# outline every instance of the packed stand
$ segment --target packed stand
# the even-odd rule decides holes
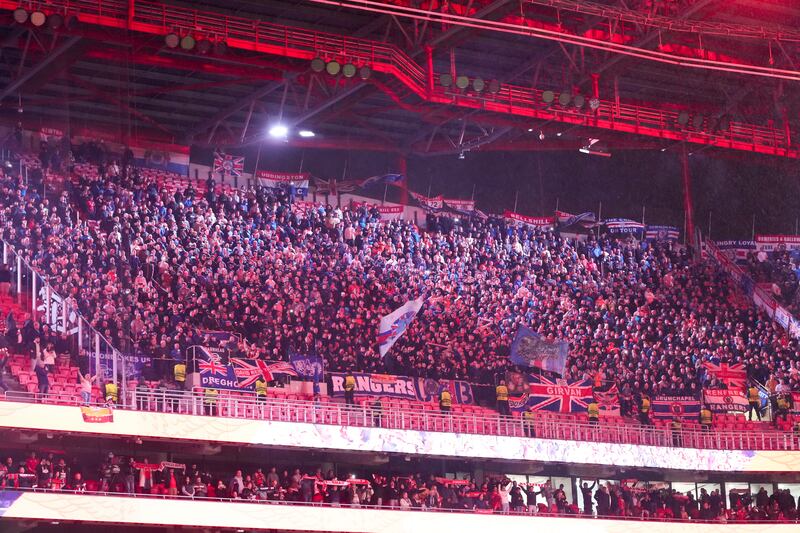
[[[746,265],[755,282],[771,284],[771,291],[783,306],[795,316],[800,310],[800,292],[798,288],[800,284],[800,252],[787,250],[781,245],[777,250],[771,252],[761,251],[748,254]]]
[[[747,489],[730,489],[727,502],[719,490],[680,493],[662,482],[582,480],[572,500],[563,484],[555,485],[549,480],[539,483],[516,482],[503,475],[494,475],[480,481],[418,473],[370,472],[340,476],[332,469],[324,471],[320,468],[255,467],[211,472],[200,464],[165,461],[152,462],[148,458],[122,457],[110,452],[99,461],[85,461],[56,452],[31,452],[24,456],[4,455],[0,468],[0,489],[42,489],[85,493],[134,493],[202,499],[228,499],[253,502],[296,503],[354,507],[371,506],[403,510],[452,510],[484,513],[562,515],[717,521],[788,521],[797,519],[798,502],[788,489],[777,489],[770,495],[763,486],[754,495]]]
[[[511,339],[522,324],[549,338],[568,339],[571,347],[565,378],[617,383],[623,397],[642,393],[699,395],[701,386],[722,386],[702,370],[702,361],[746,362],[750,376],[764,382],[772,373],[796,390],[800,376],[797,342],[752,306],[744,306],[726,275],[712,265],[695,262],[685,249],[671,245],[588,235],[583,242],[551,232],[510,226],[498,219],[430,217],[427,232],[406,221],[381,222],[376,210],[327,207],[300,213],[283,194],[259,187],[235,191],[221,190],[211,182],[168,191],[153,175],[112,165],[80,165],[68,190],[55,199],[43,198],[15,177],[4,177],[0,191],[2,237],[27,252],[34,266],[113,343],[133,342],[137,349],[160,359],[180,359],[188,346],[202,342],[201,330],[237,330],[246,340],[232,355],[282,360],[290,349],[323,354],[330,371],[362,370],[490,383],[509,366],[507,360]],[[380,357],[373,339],[379,318],[422,293],[427,297],[423,310],[385,358]],[[45,327],[33,323],[30,337],[44,335]]]

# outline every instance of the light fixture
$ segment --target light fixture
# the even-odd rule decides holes
[[[702,114],[698,114],[694,116],[693,122],[693,126],[695,130],[699,130],[703,129],[703,125],[705,120],[705,118]]]
[[[305,138],[310,138],[315,137],[315,133],[313,131],[309,130],[300,130],[298,133],[299,136]]]
[[[558,100],[560,105],[564,107],[566,107],[570,102],[572,98],[570,93],[566,92],[562,92],[559,96]]]
[[[540,130],[538,137],[540,141],[543,141],[545,138],[545,134]]]
[[[533,132],[533,128],[529,128],[528,127],[527,132]]]
[[[661,152],[665,152],[667,149],[668,148],[664,147],[660,149]]]
[[[686,111],[681,111],[678,116],[677,119],[677,123],[682,126],[686,126],[688,124],[689,120],[690,117],[688,112]]]
[[[165,36],[165,45],[170,48],[177,48],[180,43],[180,39],[178,35],[174,33],[170,33]]]
[[[13,11],[13,18],[16,23],[23,24],[28,21],[29,15],[27,11],[23,8],[18,8]]]
[[[459,161],[460,160],[464,160],[465,159],[465,155],[464,151],[461,151],[458,156]]]
[[[469,85],[469,79],[467,76],[462,75],[458,76],[457,76],[455,84],[458,89],[462,90],[466,89]]]
[[[556,135],[558,137],[560,137],[564,134],[561,132],[557,132]]]
[[[485,82],[482,78],[478,77],[473,80],[473,87],[474,91],[478,93],[482,92],[485,88]]]
[[[318,73],[322,72],[325,68],[325,63],[323,59],[317,57],[313,59],[310,64],[311,71]]]
[[[575,94],[573,101],[574,105],[577,109],[581,109],[584,106],[585,102],[585,97],[581,94],[577,94],[576,96]]]
[[[499,92],[501,87],[501,86],[500,82],[496,79],[492,79],[489,83],[488,89],[490,93],[495,94]]]
[[[453,81],[452,75],[448,73],[443,73],[445,74],[441,74],[439,80],[440,80],[440,84],[444,87],[449,87],[452,85]]]
[[[334,76],[338,74],[341,70],[341,64],[335,60],[330,60],[326,65],[326,69],[327,73]]]
[[[288,134],[288,128],[284,125],[280,124],[276,124],[269,129],[269,135],[274,138],[286,138]]]
[[[362,80],[366,80],[370,78],[371,76],[371,71],[370,67],[366,66],[362,66],[359,70],[359,76]]]
[[[611,157],[611,154],[594,146],[599,142],[599,139],[593,138],[589,138],[586,143],[580,149],[579,147],[579,152],[586,154],[599,156],[606,157]]]
[[[47,26],[52,30],[57,30],[63,25],[64,21],[64,17],[57,13],[55,13],[50,15],[47,19]]]
[[[194,38],[190,35],[186,35],[181,39],[180,44],[181,48],[188,51],[194,49],[196,42]]]
[[[204,55],[209,53],[212,49],[212,43],[206,39],[202,39],[197,42],[196,48],[197,52]]]
[[[31,22],[33,26],[40,27],[45,24],[47,17],[42,11],[37,10],[32,13],[30,17]]]
[[[555,96],[554,92],[550,90],[547,90],[542,93],[542,101],[547,104],[551,104],[554,100]]]
[[[228,48],[226,42],[222,41],[219,41],[214,44],[214,54],[218,56],[223,56],[227,54]]]
[[[356,66],[351,63],[346,63],[342,68],[342,72],[345,77],[347,78],[351,78],[355,76],[357,71]]]
[[[600,106],[600,102],[599,98],[594,97],[589,100],[589,106],[592,111],[596,111],[598,110]]]

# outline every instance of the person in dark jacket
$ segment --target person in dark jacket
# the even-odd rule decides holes
[[[609,490],[607,486],[601,486],[595,493],[594,498],[597,503],[597,512],[598,516],[603,516],[608,515],[610,511],[611,501]]]

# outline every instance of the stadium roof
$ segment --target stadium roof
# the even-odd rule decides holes
[[[423,155],[479,150],[556,150],[581,148],[594,139],[597,150],[670,148],[686,141],[715,152],[729,149],[797,158],[799,83],[800,6],[787,0],[644,0],[579,2],[571,0],[467,0],[452,2],[392,0],[310,0],[154,2],[111,0],[24,2],[25,23],[15,22],[17,1],[0,0],[2,120],[31,127],[55,126],[75,132],[90,131],[123,139],[233,147],[262,143],[270,126],[280,123],[290,126],[290,142],[302,146],[365,149]],[[329,61],[357,66],[353,78],[312,69],[315,57],[324,69]],[[34,26],[32,16],[39,8],[47,17],[41,26]],[[297,138],[300,127],[315,132],[314,138]],[[165,43],[170,33],[179,39],[173,49]],[[466,76],[467,88],[456,88],[459,76]],[[476,77],[485,83],[482,92],[475,91]],[[455,75],[448,88],[442,83],[447,74]]]

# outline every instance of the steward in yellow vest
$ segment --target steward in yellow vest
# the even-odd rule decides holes
[[[450,412],[452,403],[452,398],[450,392],[447,390],[443,390],[440,395],[439,402],[441,412]]]
[[[186,375],[186,367],[185,363],[176,363],[173,368],[174,374],[174,380],[179,388],[183,389],[185,385]]]
[[[699,415],[699,421],[704,431],[710,431],[712,425],[713,419],[713,414],[706,404],[701,409]]]
[[[116,404],[118,400],[118,388],[116,384],[112,382],[105,383],[105,398],[106,402],[110,402]]]
[[[500,415],[506,416],[510,416],[510,409],[508,399],[508,390],[504,380],[501,380],[499,384],[496,388],[496,392],[497,408]]]
[[[588,404],[587,409],[588,418],[589,422],[593,424],[597,424],[599,420],[600,411],[599,410],[599,406],[595,400]]]
[[[255,383],[255,389],[257,397],[257,401],[262,402],[266,402],[266,399],[268,390],[268,386],[264,378],[259,378]]]

